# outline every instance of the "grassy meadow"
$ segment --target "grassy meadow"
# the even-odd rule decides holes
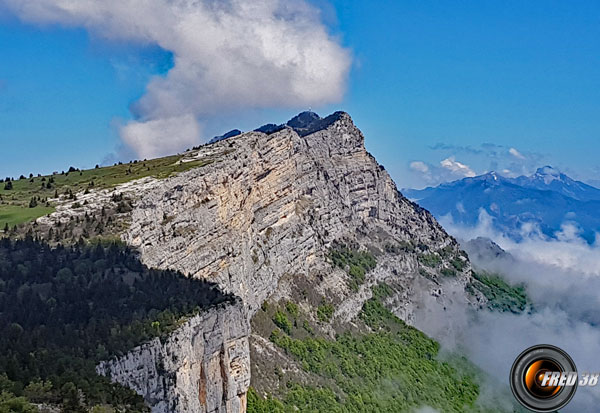
[[[150,176],[160,179],[197,167],[209,164],[213,160],[201,160],[182,162],[183,155],[175,155],[151,160],[139,161],[85,170],[75,170],[65,171],[43,176],[32,176],[28,175],[20,179],[16,177],[12,181],[8,189],[6,179],[0,183],[0,231],[7,226],[14,226],[31,221],[54,211],[53,199],[57,197],[88,190],[111,188],[126,182]]]

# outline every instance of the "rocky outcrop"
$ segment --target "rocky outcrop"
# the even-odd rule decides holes
[[[109,377],[113,380],[132,389],[144,397],[154,413],[173,413],[196,412],[201,413],[224,412],[246,412],[246,395],[250,382],[249,337],[249,329],[244,308],[239,300],[234,304],[220,305],[191,318],[187,321],[165,340],[157,338],[132,350],[125,356],[106,361],[97,366],[98,373]]]
[[[365,149],[363,136],[346,113],[336,113],[336,120],[323,129],[302,137],[290,127],[268,135],[260,132],[251,132],[202,148],[191,156],[200,159],[221,149],[228,149],[217,162],[160,182],[139,201],[132,214],[132,224],[122,239],[140,251],[143,262],[152,267],[176,269],[190,276],[209,279],[218,283],[224,289],[241,297],[252,315],[265,299],[277,290],[280,279],[285,275],[318,273],[329,274],[332,268],[326,259],[327,251],[338,240],[355,241],[363,245],[397,241],[413,242],[433,251],[449,246],[458,247],[429,214],[402,196],[388,174]]]
[[[133,182],[126,188],[135,200],[133,209],[126,217],[127,225],[120,238],[139,251],[141,260],[150,267],[178,270],[191,277],[208,279],[241,298],[241,304],[232,309],[224,308],[193,318],[165,341],[154,340],[119,359],[103,363],[98,370],[143,395],[155,412],[185,412],[244,411],[250,364],[259,375],[266,374],[275,350],[268,340],[269,330],[257,331],[252,340],[252,361],[248,349],[248,335],[252,318],[267,299],[274,301],[289,300],[296,302],[304,313],[316,319],[316,307],[322,302],[333,303],[335,311],[329,323],[317,323],[333,337],[337,325],[352,323],[364,303],[372,294],[371,286],[384,282],[393,286],[396,293],[385,302],[400,318],[412,324],[425,296],[442,306],[456,300],[482,304],[483,296],[464,293],[465,287],[471,280],[470,264],[455,240],[446,234],[430,214],[401,195],[389,175],[365,149],[363,136],[347,113],[337,112],[325,118],[309,116],[265,132],[253,131],[187,152],[183,161],[211,159],[211,163],[164,180],[146,180],[136,193]],[[349,274],[339,268],[333,268],[327,254],[341,244],[377,255],[377,267],[367,275],[358,288],[350,288],[347,282]],[[277,380],[252,384],[261,390],[272,392]]]

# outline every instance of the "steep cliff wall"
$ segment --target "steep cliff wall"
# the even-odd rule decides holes
[[[210,279],[220,284],[224,289],[241,297],[252,315],[265,299],[274,294],[283,275],[331,274],[331,267],[326,258],[329,249],[335,241],[342,241],[382,247],[385,242],[412,242],[434,252],[448,246],[458,251],[457,243],[444,232],[431,215],[401,196],[389,175],[365,149],[363,135],[354,125],[349,115],[339,112],[337,120],[324,129],[302,137],[289,127],[269,135],[257,132],[248,133],[202,148],[190,157],[201,159],[218,152],[223,154],[217,162],[160,182],[138,202],[132,214],[132,224],[122,239],[139,249],[143,262],[152,267],[177,269],[190,276]],[[417,267],[416,256],[411,256],[399,264],[403,274],[414,273]],[[457,278],[458,282],[466,283],[467,276]],[[413,295],[407,294],[405,298],[409,303]],[[404,318],[411,319],[410,308]]]
[[[97,373],[111,377],[115,381],[131,388],[144,397],[154,413],[173,413],[196,412],[202,413],[223,412],[246,412],[246,395],[250,381],[249,343],[248,344],[249,328],[243,304],[239,301],[233,305],[221,305],[191,318],[165,340],[155,339],[130,351],[127,355],[104,362],[97,366]]]
[[[456,300],[482,305],[486,299],[476,291],[465,293],[465,287],[472,282],[470,263],[453,238],[447,235],[430,214],[402,196],[389,175],[364,148],[364,138],[348,114],[339,112],[323,120],[318,128],[300,134],[289,126],[270,134],[250,132],[187,152],[183,161],[201,161],[204,166],[161,180],[147,178],[110,190],[77,195],[86,205],[75,210],[67,204],[38,222],[45,225],[77,215],[95,214],[111,203],[114,193],[125,193],[131,200],[133,210],[117,214],[121,239],[138,250],[142,261],[150,267],[176,269],[191,277],[207,278],[240,297],[242,303],[234,308],[224,308],[195,317],[164,342],[156,340],[133,351],[125,357],[102,364],[98,371],[142,393],[155,412],[244,411],[251,367],[254,387],[266,392],[276,392],[283,383],[272,367],[274,357],[297,379],[303,377],[298,367],[267,340],[272,327],[262,325],[257,315],[266,299],[278,305],[291,300],[322,333],[332,337],[346,325],[352,325],[363,304],[372,297],[372,287],[383,282],[394,288],[385,304],[410,325],[415,323],[415,315],[432,296],[439,307]],[[351,273],[331,265],[330,252],[341,246],[377,256],[377,266],[358,282],[350,283]],[[326,320],[317,313],[323,303],[333,307],[333,315]],[[251,322],[255,334],[249,338]]]
[[[292,301],[326,334],[333,336],[356,317],[363,305],[372,295],[372,287],[383,282],[394,287],[394,295],[386,300],[386,305],[410,325],[416,322],[415,314],[431,296],[441,308],[456,300],[482,304],[486,301],[476,290],[474,296],[465,292],[465,286],[471,282],[470,264],[454,239],[447,235],[431,215],[402,196],[388,174],[365,149],[363,136],[347,113],[338,113],[324,129],[302,136],[289,127],[270,134],[251,132],[206,146],[187,154],[189,159],[216,159],[212,164],[157,183],[140,198],[131,214],[131,224],[122,239],[140,251],[142,261],[152,267],[176,269],[190,276],[209,279],[242,298],[250,321],[267,298],[274,303]],[[269,343],[270,330],[253,320],[255,334],[250,338],[253,385],[261,391],[276,393],[285,381],[273,373],[272,359],[280,358],[279,363],[297,380],[301,370]],[[347,272],[339,268],[333,268],[328,255],[339,244],[376,254],[378,264],[356,288],[349,288]],[[333,304],[334,314],[326,323],[319,319],[317,308],[324,303]]]

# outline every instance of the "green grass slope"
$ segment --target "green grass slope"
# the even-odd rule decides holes
[[[0,184],[0,230],[4,229],[6,225],[12,226],[27,222],[50,213],[54,210],[52,203],[46,200],[59,196],[87,190],[111,188],[123,183],[150,176],[162,179],[187,170],[209,164],[213,160],[197,160],[182,162],[183,156],[175,155],[161,158],[143,161],[134,161],[129,163],[84,170],[76,170],[72,168],[68,171],[45,176],[28,176],[21,179],[14,179],[7,185],[6,177]],[[34,197],[37,206],[31,208]]]
[[[479,271],[473,273],[473,283],[467,288],[475,288],[483,293],[488,300],[488,308],[494,311],[520,313],[531,307],[531,303],[523,285],[511,285],[499,275]]]

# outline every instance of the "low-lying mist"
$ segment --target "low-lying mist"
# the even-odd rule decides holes
[[[597,242],[592,246],[577,236],[577,229],[568,223],[552,238],[543,237],[533,226],[525,226],[523,239],[520,243],[494,231],[489,215],[482,211],[478,226],[469,228],[457,226],[447,219],[440,220],[445,229],[463,243],[475,268],[500,275],[511,284],[524,284],[532,304],[533,310],[518,314],[509,312],[473,311],[457,300],[443,308],[434,304],[435,297],[424,297],[424,308],[417,316],[416,326],[440,341],[444,350],[461,352],[491,376],[492,386],[483,387],[482,397],[498,393],[492,388],[499,384],[508,387],[508,379],[511,366],[516,357],[525,349],[535,344],[551,344],[560,347],[569,353],[576,363],[579,372],[600,372],[600,358],[596,355],[600,348],[600,314],[597,310],[600,302],[600,247]],[[571,403],[562,412],[592,412],[600,402],[600,388],[580,387]],[[473,251],[473,246],[464,242],[477,237],[487,237],[499,245],[507,253]]]

